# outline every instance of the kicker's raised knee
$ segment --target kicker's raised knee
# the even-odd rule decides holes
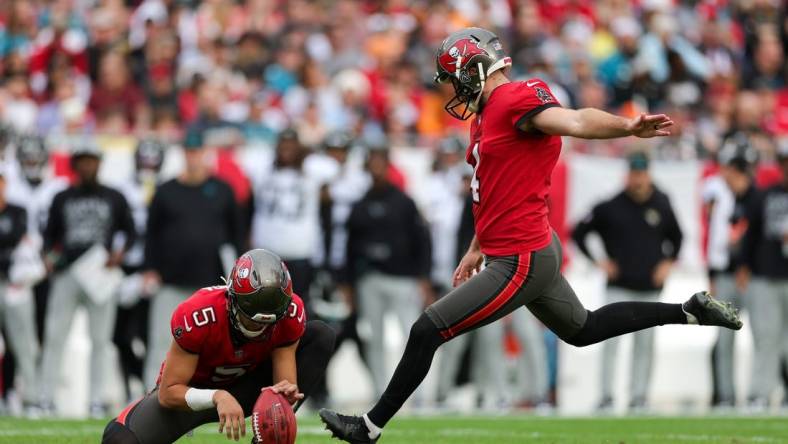
[[[594,313],[595,312],[587,311],[587,316],[585,321],[580,329],[572,334],[560,335],[559,336],[563,341],[570,345],[577,347],[584,347],[599,342],[590,332],[594,329],[594,325],[596,322],[596,317]]]
[[[409,341],[415,341],[423,343],[436,343],[439,345],[444,342],[438,328],[428,316],[423,312],[411,328],[410,332]]]

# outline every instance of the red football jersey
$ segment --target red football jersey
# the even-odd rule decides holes
[[[302,300],[294,293],[290,307],[285,317],[275,324],[264,334],[268,336],[265,341],[247,341],[236,347],[231,338],[231,326],[227,311],[226,286],[217,286],[200,289],[176,308],[171,319],[171,329],[174,340],[185,350],[199,355],[198,365],[188,386],[199,388],[216,388],[225,386],[254,369],[260,364],[269,359],[272,349],[293,343],[301,338],[305,330],[306,316]]]
[[[495,88],[480,112],[474,117],[470,130],[470,143],[466,155],[466,161],[475,169],[471,184],[476,234],[483,254],[494,256],[505,256],[525,253],[543,248],[551,242],[551,233],[548,218],[547,198],[550,190],[551,173],[558,159],[561,148],[561,137],[548,135],[538,132],[525,132],[517,128],[518,124],[526,121],[546,108],[560,105],[544,82],[537,78],[522,82],[511,82]]]

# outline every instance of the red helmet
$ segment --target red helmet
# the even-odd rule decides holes
[[[268,326],[272,325],[284,317],[292,301],[292,281],[289,273],[285,265],[279,256],[267,250],[261,249],[253,249],[243,254],[236,262],[230,274],[227,287],[228,302],[230,319],[233,327],[248,339],[253,339],[261,336]]]
[[[446,111],[454,117],[464,121],[479,109],[479,102],[486,79],[495,71],[511,66],[511,58],[505,55],[499,39],[493,32],[480,28],[467,28],[450,34],[442,43],[437,53],[435,81],[440,84],[451,80],[456,95],[445,105]],[[456,111],[461,105],[465,105],[461,112]]]

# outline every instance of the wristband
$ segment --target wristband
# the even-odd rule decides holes
[[[209,389],[203,389],[189,388],[185,395],[186,404],[194,411],[198,411],[210,409],[214,407],[213,397],[217,390]]]

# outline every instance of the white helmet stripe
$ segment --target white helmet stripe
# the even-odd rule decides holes
[[[487,77],[491,74],[496,71],[512,65],[512,61],[510,57],[505,57],[493,63],[488,69],[487,72]]]

